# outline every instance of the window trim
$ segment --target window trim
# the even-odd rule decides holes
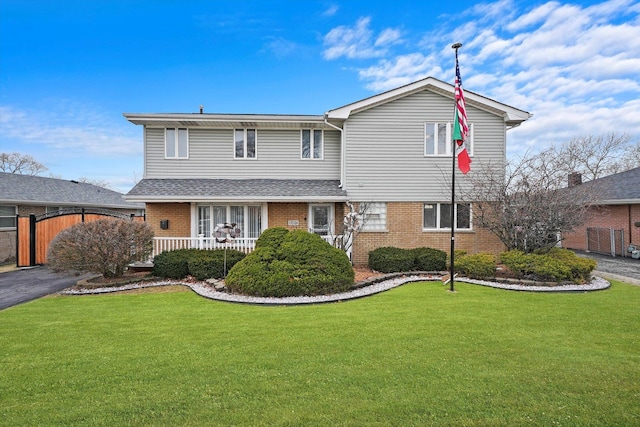
[[[189,159],[189,128],[181,127],[169,127],[164,129],[164,159]],[[167,149],[169,142],[167,136],[169,130],[173,130],[175,133],[173,144],[174,144],[174,156],[167,156]],[[186,130],[186,156],[180,156],[180,130]]]
[[[443,205],[449,206],[451,202],[424,202],[422,212],[423,219],[422,224],[422,231],[451,231],[451,227],[440,227],[441,219],[441,210]],[[455,205],[454,212],[455,230],[460,231],[473,231],[473,208],[471,203],[456,203]],[[458,205],[469,205],[469,228],[459,228],[457,223],[458,221]],[[436,224],[436,227],[425,227],[425,209],[426,205],[436,205],[436,216],[435,220]]]
[[[257,160],[258,156],[258,135],[257,128],[234,128],[233,133],[233,156],[234,160]],[[239,130],[243,132],[243,157],[237,156],[236,149],[236,134]],[[247,135],[248,131],[254,131],[254,157],[247,157],[247,152],[248,140]]]
[[[0,205],[2,207],[13,208],[15,214],[11,215],[0,215],[0,217],[5,218],[13,218],[13,226],[5,227],[1,227],[0,225],[0,230],[5,231],[16,230],[17,228],[17,221],[18,209],[16,205]]]
[[[300,159],[305,161],[310,160],[324,160],[324,148],[325,144],[324,137],[324,129],[300,129]],[[310,139],[309,140],[310,145],[309,148],[310,157],[304,157],[303,142],[303,138],[304,132],[309,132]],[[320,132],[320,157],[315,157],[315,151],[316,145],[315,134],[316,130]]]
[[[221,203],[211,202],[209,203],[198,203],[194,204],[193,219],[195,226],[192,231],[195,232],[196,238],[199,234],[200,228],[200,208],[205,207],[209,208],[209,223],[210,235],[204,235],[206,238],[214,236],[215,229],[217,225],[214,220],[215,219],[214,210],[215,207],[223,207],[225,210],[225,221],[228,222],[231,215],[231,207],[243,207],[243,224],[238,225],[242,232],[242,239],[249,239],[252,237],[248,237],[249,229],[248,227],[251,216],[248,209],[251,207],[259,208],[259,214],[260,228],[258,236],[265,230],[264,204],[260,203]]]
[[[452,137],[452,122],[433,122],[425,121],[423,128],[423,153],[424,157],[451,157],[452,155],[451,149],[453,144],[451,139]],[[427,126],[431,124],[434,128],[434,134],[437,139],[438,134],[437,128],[438,124],[446,124],[446,134],[445,153],[440,153],[438,149],[438,140],[434,140],[434,153],[427,153]],[[474,153],[474,122],[469,122],[469,137],[465,144],[470,157],[473,157]]]

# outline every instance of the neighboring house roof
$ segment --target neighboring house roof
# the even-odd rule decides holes
[[[350,115],[409,95],[424,90],[429,90],[452,99],[452,108],[453,110],[454,89],[453,85],[431,77],[426,78],[392,90],[328,111],[325,116],[329,119],[335,119],[346,120]],[[506,125],[509,127],[516,127],[533,115],[527,112],[491,99],[467,90],[465,90],[465,103],[503,117]]]
[[[183,201],[188,202],[203,200],[211,202],[220,201],[268,201],[273,202],[284,201],[346,201],[346,192],[339,187],[339,180],[255,179],[142,179],[127,195],[127,200],[139,200],[149,202]]]
[[[627,204],[640,204],[640,166],[633,169],[579,184],[581,186],[594,189],[600,195],[598,203],[604,205]]]
[[[93,207],[127,209],[144,209],[144,204],[127,202],[121,193],[91,184],[59,179],[36,176],[6,173],[0,172],[0,203],[4,204],[27,205],[44,205],[60,207]]]

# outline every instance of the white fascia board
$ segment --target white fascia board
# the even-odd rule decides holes
[[[325,202],[343,202],[349,199],[345,196],[315,196],[293,197],[212,197],[196,196],[192,197],[188,196],[179,197],[171,196],[126,196],[126,200],[150,203],[167,203],[210,202],[214,203],[218,202],[222,203],[233,202],[253,203],[258,202],[262,203],[267,202],[279,203],[290,202],[294,203]]]
[[[454,99],[454,86],[450,84],[431,77],[355,102],[329,111],[325,115],[328,119],[343,120],[348,119],[351,114],[374,107],[381,104],[424,90],[431,90],[441,95]],[[526,120],[532,116],[530,113],[507,105],[475,93],[465,89],[465,99],[469,104],[496,114],[502,115],[506,123],[518,124]]]
[[[320,124],[324,124],[324,116],[320,115],[279,115],[257,114],[235,114],[183,113],[123,113],[123,116],[132,123],[138,125],[152,125],[155,123],[178,122],[185,122],[190,123],[196,126],[206,126],[232,122],[239,125],[274,124],[290,124],[307,123],[311,122]]]

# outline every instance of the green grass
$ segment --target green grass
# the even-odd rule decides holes
[[[429,425],[474,426],[558,425],[573,426],[640,426],[640,288],[615,282],[610,290],[580,294],[544,294],[511,292],[458,283],[454,295],[439,283],[414,283],[374,296],[347,302],[311,306],[275,307],[248,306],[210,301],[189,292],[150,293],[48,298],[0,311],[0,425],[107,425],[396,426]]]

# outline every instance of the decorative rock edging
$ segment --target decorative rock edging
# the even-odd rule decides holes
[[[414,275],[409,275],[398,273],[387,275],[361,282],[355,285],[353,290],[339,294],[315,296],[287,297],[280,298],[272,297],[254,297],[227,293],[216,290],[213,286],[202,282],[192,282],[171,280],[133,283],[124,285],[89,289],[82,289],[68,288],[59,293],[65,295],[75,295],[98,294],[160,286],[181,285],[190,287],[194,292],[203,297],[220,301],[264,305],[293,305],[335,302],[364,297],[385,291],[407,283],[419,281],[440,281],[442,276],[428,274]],[[456,281],[507,290],[535,292],[584,292],[608,289],[611,283],[599,277],[593,277],[591,283],[582,285],[535,286],[522,284],[502,283],[462,278],[456,278]]]

